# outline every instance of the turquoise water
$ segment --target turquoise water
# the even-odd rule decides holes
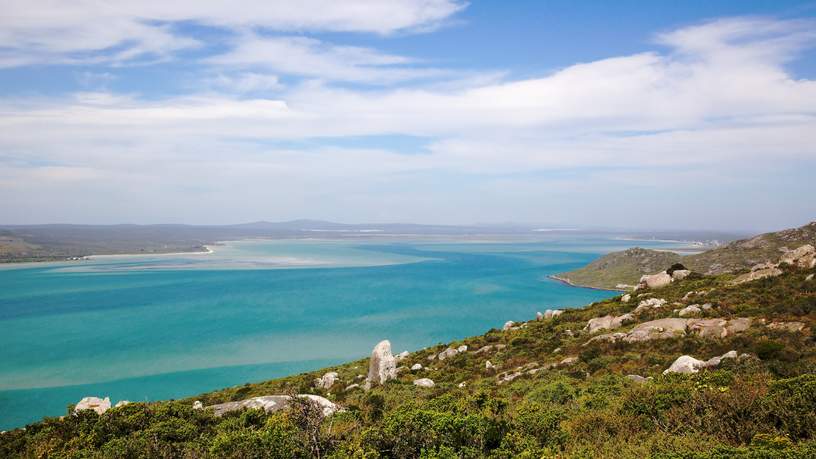
[[[597,239],[576,239],[521,243],[476,243],[280,241],[244,241],[216,247],[213,254],[136,257],[101,257],[91,261],[3,267],[0,271],[0,430],[20,426],[45,416],[63,415],[68,404],[88,395],[111,396],[111,400],[150,400],[185,397],[213,389],[305,371],[365,356],[379,340],[389,338],[396,353],[481,333],[508,320],[527,320],[546,308],[580,306],[615,293],[569,287],[547,279],[547,275],[580,267],[605,252],[631,246],[634,242]]]

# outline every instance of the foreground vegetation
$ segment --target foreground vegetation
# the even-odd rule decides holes
[[[780,276],[732,286],[733,275],[693,276],[626,302],[617,297],[544,320],[531,321],[506,331],[496,330],[449,345],[467,345],[469,350],[442,361],[428,359],[449,346],[441,345],[415,352],[398,363],[403,367],[396,379],[366,390],[345,387],[360,381],[367,369],[368,359],[316,372],[227,389],[184,400],[152,403],[132,403],[98,415],[91,410],[54,418],[0,435],[0,457],[360,457],[489,458],[534,457],[787,458],[816,456],[816,348],[813,332],[816,321],[816,281],[806,278],[816,270],[786,267]],[[593,340],[584,328],[589,319],[609,314],[618,315],[633,311],[641,300],[659,297],[668,301],[666,307],[648,310],[637,321],[676,316],[674,309],[703,301],[712,305],[702,317],[749,317],[755,320],[747,330],[724,337],[704,338],[694,334],[634,343]],[[196,399],[207,405],[262,395],[315,393],[338,403],[344,410],[324,419],[319,409],[302,400],[289,410],[273,413],[249,409],[216,417],[209,409],[192,409]],[[685,353],[704,360],[734,350],[747,357],[723,360],[719,367],[694,374],[662,374],[677,357]],[[327,390],[316,388],[313,380],[329,370],[337,371],[341,380]],[[768,325],[793,321],[805,324],[801,331]],[[416,387],[412,381],[425,376],[436,382],[433,388]],[[650,377],[638,382],[627,375]],[[428,368],[408,370],[416,363]],[[505,382],[513,372],[521,375]],[[488,360],[496,369],[485,368]]]

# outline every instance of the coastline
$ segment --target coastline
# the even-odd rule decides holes
[[[572,287],[589,289],[602,291],[619,292],[626,292],[627,290],[620,289],[614,288],[605,288],[576,284],[566,278],[562,278],[556,275],[548,275],[545,277],[556,281]]]
[[[110,258],[129,257],[142,257],[165,256],[195,255],[207,255],[215,253],[215,252],[210,245],[203,245],[205,250],[201,251],[177,252],[161,252],[139,253],[106,254],[91,255],[85,256],[85,259],[89,260]]]

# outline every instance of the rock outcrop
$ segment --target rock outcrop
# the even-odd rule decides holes
[[[413,365],[412,365],[410,369],[412,371],[418,371],[423,369],[423,367],[421,364],[417,363]]]
[[[601,330],[618,328],[626,323],[634,320],[634,316],[631,314],[625,314],[616,317],[611,315],[590,319],[584,329],[586,331],[591,334]]]
[[[209,406],[213,411],[216,416],[221,416],[229,412],[245,409],[262,409],[268,413],[275,412],[286,408],[291,405],[292,399],[289,395],[272,395],[251,398],[246,400],[223,403]],[[321,408],[323,416],[330,416],[339,410],[339,407],[326,398],[310,394],[300,394],[296,396],[314,402]]]
[[[737,285],[743,283],[770,277],[780,276],[782,272],[777,266],[779,265],[767,262],[755,265],[752,267],[750,272],[741,275],[731,281],[731,285]]]
[[[687,319],[665,318],[639,324],[623,338],[623,341],[631,343],[636,342],[648,341],[656,339],[666,339],[685,334],[687,323]]]
[[[396,361],[391,352],[391,343],[387,340],[383,340],[375,346],[372,352],[369,364],[369,369],[367,379],[367,384],[384,384],[386,381],[395,379],[397,375],[396,370]]]
[[[512,329],[515,325],[515,322],[511,321],[508,321],[503,325],[502,330],[505,331]]]
[[[667,368],[662,374],[675,373],[682,373],[687,374],[700,372],[700,369],[717,367],[723,359],[737,359],[737,352],[732,350],[721,356],[712,358],[706,361],[699,360],[688,355],[684,355],[677,358],[668,369]]]
[[[657,289],[669,285],[673,280],[672,276],[667,273],[668,272],[663,271],[655,274],[647,275],[642,276],[635,290],[645,289],[643,288]]]
[[[111,408],[111,402],[109,397],[101,398],[91,396],[82,398],[76,405],[73,412],[79,412],[85,410],[90,410],[94,411],[99,415],[103,414]]]
[[[769,262],[757,264],[752,267],[750,272],[743,274],[739,276],[730,283],[736,285],[743,283],[765,278],[778,276],[782,274],[781,265],[789,265],[805,269],[816,267],[816,250],[811,244],[806,244],[796,249],[785,252],[780,258],[778,263],[773,263]]]
[[[629,343],[644,342],[659,339],[667,339],[693,333],[705,338],[721,338],[743,332],[751,326],[753,320],[749,318],[721,319],[723,318],[705,319],[663,318],[638,324],[629,332],[621,332],[599,335],[587,341],[585,345],[595,341],[603,341],[614,342],[621,341]]]
[[[782,264],[791,265],[805,269],[816,267],[816,248],[809,244],[807,244],[795,249],[787,252],[780,257],[779,263]]]

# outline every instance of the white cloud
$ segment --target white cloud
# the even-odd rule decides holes
[[[456,0],[385,0],[374,2],[366,0],[300,0],[296,2],[281,0],[260,0],[237,3],[226,0],[182,0],[176,1],[156,0],[99,2],[94,0],[5,0],[0,22],[0,67],[55,63],[124,62],[140,59],[164,59],[180,50],[200,45],[196,39],[182,35],[174,26],[186,21],[234,30],[257,27],[288,31],[338,31],[386,34],[431,26],[445,20],[466,6]]]
[[[1,167],[0,188],[16,196],[55,193],[62,208],[72,208],[67,196],[110,198],[110,212],[116,212],[115,201],[148,202],[126,190],[145,190],[162,203],[153,215],[168,216],[173,209],[186,209],[180,218],[194,221],[195,203],[204,200],[231,209],[231,221],[269,216],[296,217],[299,210],[330,219],[344,209],[348,219],[368,219],[364,215],[422,220],[433,214],[452,221],[482,220],[479,211],[501,219],[513,219],[512,212],[534,215],[544,211],[578,219],[572,206],[582,204],[611,219],[629,212],[640,218],[666,214],[658,200],[642,196],[663,193],[670,183],[696,183],[687,200],[674,201],[692,212],[710,213],[696,193],[706,189],[748,216],[757,188],[781,182],[772,172],[783,166],[816,165],[816,82],[792,77],[783,64],[813,42],[802,24],[753,19],[715,22],[676,31],[660,37],[670,47],[665,53],[649,52],[572,65],[544,77],[515,81],[475,80],[466,86],[368,90],[342,89],[313,81],[282,90],[276,99],[247,98],[208,94],[147,101],[131,96],[91,92],[69,100],[6,100],[0,113],[0,152],[32,160]],[[290,141],[330,137],[387,136],[395,134],[433,138],[426,151],[399,155],[384,148],[283,147]],[[79,188],[34,173],[38,162],[77,168],[95,179]],[[28,208],[22,203],[0,203],[0,212],[16,216]],[[811,181],[782,184],[795,190],[816,192]],[[401,63],[400,57],[373,55],[373,60],[388,65]],[[337,74],[358,70],[348,68],[323,70]],[[788,206],[802,212],[815,203]],[[768,194],[778,200],[789,199],[787,194]],[[509,181],[500,178],[508,174],[521,176]],[[325,46],[306,41],[306,48]],[[527,177],[534,172],[551,178]],[[576,177],[558,175],[572,170]],[[788,56],[782,60],[771,48]]]
[[[397,81],[445,75],[446,73],[438,70],[404,67],[413,61],[405,57],[381,53],[369,48],[333,45],[314,39],[303,37],[273,37],[243,36],[234,48],[225,54],[206,59],[210,64],[226,67],[241,67],[262,68],[286,74],[329,80],[334,80],[375,83],[389,83]]]

